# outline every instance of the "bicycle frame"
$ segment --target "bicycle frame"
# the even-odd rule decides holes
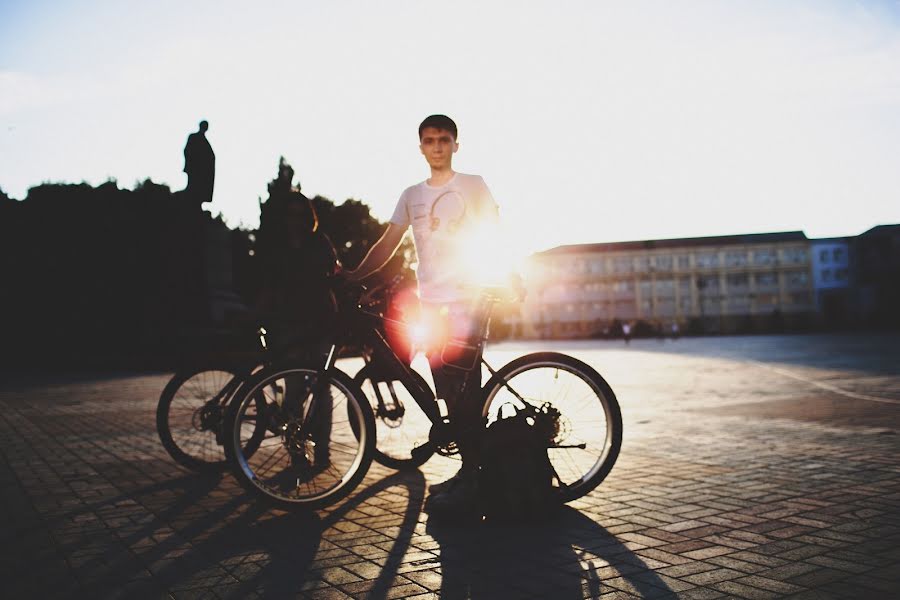
[[[405,386],[416,403],[434,426],[447,424],[432,389],[423,385],[411,374],[411,368],[394,352],[382,331],[394,331],[405,334],[410,323],[386,317],[356,304],[339,315],[338,331],[349,332],[353,341],[369,349],[379,369],[393,380],[399,381]],[[460,393],[461,398],[470,393],[473,383],[481,390],[481,367],[485,367],[493,377],[498,372],[482,357],[486,338],[478,343],[473,367],[466,378]],[[321,393],[327,380],[325,373],[333,367],[342,336],[338,333],[326,344],[329,348],[324,364],[319,367],[318,380],[320,384],[312,390],[314,397]],[[488,305],[481,317],[486,331],[495,299],[487,295]],[[316,412],[316,402],[311,402],[302,418],[304,423],[312,422]],[[531,404],[507,384],[507,387],[514,396],[525,404]]]

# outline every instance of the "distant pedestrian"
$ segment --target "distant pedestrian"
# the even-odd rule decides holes
[[[183,171],[188,175],[188,181],[185,192],[190,202],[197,206],[212,201],[215,173],[215,154],[205,134],[208,129],[208,121],[200,121],[198,131],[189,135],[184,151],[185,162]]]
[[[678,339],[680,334],[680,330],[679,326],[677,322],[673,322],[671,325],[671,336],[673,340]]]
[[[631,335],[631,323],[623,323],[622,328],[623,337],[627,346],[630,343]]]

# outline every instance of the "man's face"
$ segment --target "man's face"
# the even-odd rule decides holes
[[[458,149],[458,144],[449,131],[432,127],[427,127],[422,130],[420,141],[420,148],[428,163],[431,168],[436,169],[450,168],[452,160],[452,156]]]

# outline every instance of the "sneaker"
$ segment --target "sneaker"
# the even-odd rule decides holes
[[[468,472],[463,474],[458,474],[458,478],[450,488],[439,494],[429,496],[425,506],[425,511],[436,517],[469,518],[480,521],[480,517],[477,472]]]
[[[448,491],[464,478],[464,473],[462,467],[452,477],[445,481],[433,484],[428,486],[428,491],[430,495],[442,494]]]

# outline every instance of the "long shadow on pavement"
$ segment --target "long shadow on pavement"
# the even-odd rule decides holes
[[[371,584],[368,598],[386,598],[415,529],[424,495],[425,481],[421,471],[391,475],[362,490],[322,518],[315,512],[300,510],[294,513],[272,511],[246,494],[235,496],[203,513],[193,517],[189,511],[213,492],[219,480],[194,475],[133,491],[66,515],[66,519],[127,504],[137,506],[160,504],[159,494],[177,493],[177,500],[157,513],[146,514],[139,526],[117,536],[117,543],[77,564],[73,570],[82,584],[74,597],[111,598],[160,597],[170,592],[192,595],[213,590],[220,597],[242,598],[255,593],[264,597],[293,597],[305,586],[324,532],[368,500],[396,485],[407,488],[408,501],[392,547],[379,575]],[[61,548],[66,554],[77,553],[79,547],[98,542],[91,535],[69,539]],[[159,536],[154,543],[134,549],[134,554],[122,549]]]
[[[603,527],[575,509],[565,507],[544,522],[518,524],[514,526],[480,524],[467,526],[430,520],[426,531],[439,543],[442,578],[440,597],[444,600],[522,598],[553,598],[559,600],[593,598],[607,592],[624,591],[646,598],[659,598],[674,595],[667,584],[636,555]]]

